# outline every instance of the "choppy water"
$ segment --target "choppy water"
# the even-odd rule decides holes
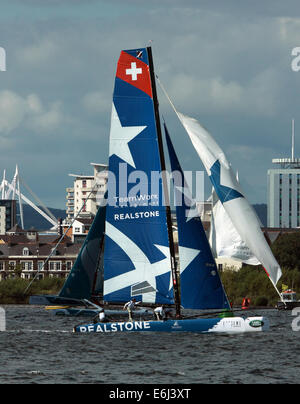
[[[0,383],[110,383],[160,384],[239,383],[300,383],[300,332],[292,331],[292,322],[294,318],[290,312],[280,312],[276,310],[249,312],[247,314],[265,315],[269,318],[271,327],[268,333],[237,335],[195,334],[120,333],[104,334],[73,334],[72,329],[79,319],[53,316],[42,308],[30,306],[2,306],[6,312],[6,331],[0,333],[1,352],[0,357]]]

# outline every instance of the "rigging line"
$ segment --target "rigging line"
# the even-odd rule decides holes
[[[160,80],[157,74],[156,73],[156,78],[159,85],[166,97],[170,104],[180,121],[182,123],[178,113],[175,107],[175,106],[171,100],[166,90]]]
[[[24,292],[24,296],[25,295],[40,272],[44,270],[45,267],[49,260],[56,251],[57,248],[66,235],[69,230],[72,226],[75,221],[81,212],[84,207],[86,203],[85,201],[76,215],[73,220],[59,240],[43,264],[41,268],[38,268],[37,272],[29,284],[26,288]],[[97,182],[96,182],[86,199],[89,199],[91,195],[95,189],[98,185]]]

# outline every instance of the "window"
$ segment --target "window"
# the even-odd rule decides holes
[[[16,266],[16,261],[9,261],[9,269],[13,271],[15,270]]]
[[[86,188],[86,184],[87,186],[86,181],[87,180],[82,180],[82,187],[85,188]]]
[[[24,247],[23,250],[22,254],[23,252],[23,256],[29,256],[29,249],[26,247]]]
[[[5,262],[1,262],[0,260],[0,271],[4,271],[5,269]]]
[[[61,271],[61,262],[59,261],[50,261],[49,263],[49,267],[50,271]]]
[[[22,262],[21,263],[21,267],[22,271],[32,271],[33,269],[33,261],[24,261]]]
[[[66,270],[69,271],[72,269],[73,263],[72,261],[66,261]]]
[[[38,261],[37,265],[38,269],[38,271],[40,271],[44,270],[44,266],[43,268],[44,264],[44,261]]]

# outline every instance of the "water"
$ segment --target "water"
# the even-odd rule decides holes
[[[292,330],[293,313],[274,310],[247,312],[247,315],[265,315],[269,318],[271,326],[270,331],[266,333],[231,335],[201,334],[127,333],[95,334],[72,334],[72,327],[82,320],[69,317],[57,317],[41,308],[30,306],[2,306],[6,312],[6,331],[0,333],[1,354],[0,359],[0,383],[40,383],[72,384],[88,383],[110,384],[114,383],[155,384],[246,383],[300,383],[300,333]]]

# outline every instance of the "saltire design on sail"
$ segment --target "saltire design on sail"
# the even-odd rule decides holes
[[[121,52],[116,73],[111,120],[109,155],[109,172],[114,174],[108,176],[108,204],[106,214],[106,231],[104,261],[104,300],[110,302],[124,302],[134,297],[138,301],[149,303],[173,303],[173,286],[171,274],[171,263],[165,206],[163,206],[163,195],[161,182],[156,189],[149,189],[148,180],[153,172],[161,173],[161,163],[159,154],[153,95],[147,49],[135,49]]]
[[[188,214],[192,208],[196,208],[188,187],[169,134],[166,125],[164,125],[172,172],[180,174],[183,184],[178,184],[174,183],[174,190],[176,210],[179,244],[180,275],[181,297],[181,304],[183,308],[190,309],[217,309],[230,308],[229,303],[219,276],[218,270],[209,245],[200,217]]]
[[[231,258],[249,265],[260,265],[260,263],[247,246],[234,226],[223,205],[216,194],[215,190],[213,189],[210,199],[212,203],[211,225],[210,228],[209,240],[212,251],[215,258]]]
[[[256,258],[260,261],[277,291],[276,285],[282,274],[281,268],[274,257],[261,229],[259,221],[255,212],[244,196],[237,180],[222,150],[205,128],[203,128],[197,120],[181,113],[177,112],[178,116],[186,130],[199,156],[203,163],[217,194],[232,222],[241,237]]]
[[[64,298],[77,299],[81,300],[85,299],[89,300],[93,296],[103,292],[103,269],[100,264],[101,262],[101,255],[103,252],[105,225],[106,206],[100,206],[94,219],[91,227],[87,235],[68,277],[59,294],[59,297]]]

